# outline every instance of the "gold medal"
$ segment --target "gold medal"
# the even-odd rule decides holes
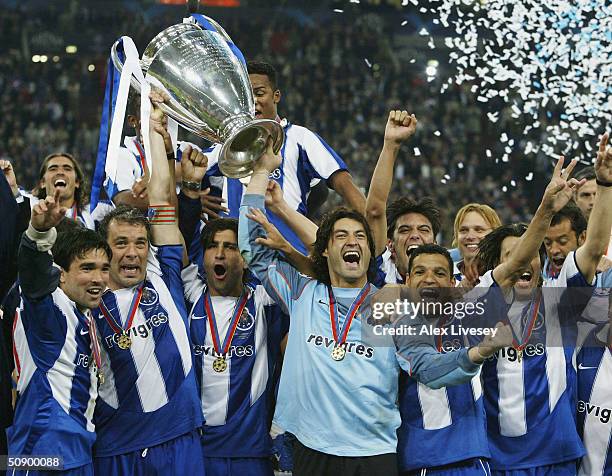
[[[132,342],[131,337],[125,332],[119,336],[117,342],[119,348],[123,350],[126,350],[130,348],[132,344]]]
[[[100,371],[98,371],[97,374],[98,380],[100,385],[104,384],[105,380],[104,374]]]
[[[227,369],[228,365],[224,357],[220,356],[213,361],[213,365],[212,366],[214,371],[219,373],[223,372]]]
[[[337,361],[341,361],[345,358],[346,352],[345,348],[341,346],[336,346],[333,350],[331,354],[333,360]]]
[[[523,349],[517,349],[518,358],[517,356],[517,358],[519,363],[523,362],[522,361],[523,355]]]

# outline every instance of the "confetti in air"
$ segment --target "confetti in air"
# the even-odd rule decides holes
[[[591,163],[593,156],[592,150],[600,135],[612,121],[612,2],[607,0],[429,0],[429,5],[434,6],[437,18],[442,26],[454,30],[457,35],[445,38],[445,45],[450,49],[449,60],[456,68],[451,79],[441,87],[442,93],[454,82],[471,84],[476,100],[481,103],[490,103],[493,111],[486,114],[491,122],[514,121],[521,125],[525,139],[511,144],[500,138],[505,154],[518,150],[525,154],[541,154],[549,158],[562,153]],[[424,27],[418,34],[428,35]]]

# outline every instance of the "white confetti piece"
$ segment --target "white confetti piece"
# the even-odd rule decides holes
[[[414,147],[414,155],[416,156],[420,156],[421,154],[420,149],[418,147]]]
[[[438,130],[437,130],[435,131],[434,131],[433,135],[434,133],[434,135],[439,137],[441,134],[442,133]]]

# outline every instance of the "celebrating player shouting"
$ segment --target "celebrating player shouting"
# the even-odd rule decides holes
[[[371,283],[368,271],[373,263],[373,240],[366,219],[357,212],[341,209],[332,212],[324,219],[318,231],[312,255],[317,279],[312,279],[298,273],[295,268],[280,260],[277,252],[265,246],[265,230],[270,226],[262,211],[269,173],[280,164],[280,157],[272,155],[271,147],[257,163],[240,210],[239,244],[246,261],[268,292],[288,313],[292,319],[281,379],[274,422],[296,436],[294,474],[298,476],[315,474],[374,475],[397,475],[396,455],[396,430],[400,422],[396,404],[398,371],[400,363],[425,383],[436,387],[468,381],[479,370],[478,348],[442,355],[432,347],[411,347],[400,350],[405,358],[396,358],[394,345],[373,347],[362,337],[371,295],[376,289]]]
[[[104,294],[96,320],[102,341],[102,369],[106,377],[96,406],[97,442],[95,449],[95,470],[98,475],[204,474],[199,430],[203,421],[193,368],[181,277],[183,248],[174,209],[169,203],[174,191],[173,160],[168,161],[160,128],[163,115],[156,104],[161,98],[152,94],[155,100],[150,122],[153,169],[149,186],[150,210],[150,223],[137,209],[124,206],[114,210],[100,223],[100,229],[113,251],[108,291]],[[150,242],[158,247],[156,254],[161,269],[147,263]],[[195,168],[206,159],[200,154],[191,150],[182,160],[191,160]]]
[[[562,173],[562,159],[556,166],[550,183],[527,231],[514,225],[500,227],[486,236],[480,244],[479,258],[487,269],[496,268],[481,278],[479,287],[495,282],[506,289],[514,285],[516,299],[507,316],[516,334],[513,345],[485,363],[482,372],[493,473],[500,475],[513,474],[575,474],[577,460],[585,453],[576,429],[574,408],[576,372],[572,364],[572,347],[562,345],[567,342],[566,333],[580,316],[584,306],[577,301],[576,292],[568,302],[560,303],[559,293],[551,294],[550,288],[588,287],[594,280],[597,265],[608,244],[612,222],[609,206],[612,195],[612,151],[605,148],[607,138],[607,134],[602,138],[595,168],[598,185],[597,196],[591,214],[584,243],[575,251],[568,254],[557,277],[540,282],[542,261],[537,252],[555,214],[564,207],[571,198],[573,189],[582,183],[567,178],[576,163],[574,162]],[[529,259],[516,261],[519,254]]]

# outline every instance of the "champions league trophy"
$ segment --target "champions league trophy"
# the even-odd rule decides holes
[[[210,18],[205,17],[213,29],[206,29],[192,22],[173,25],[160,32],[147,46],[140,61],[142,72],[148,76],[153,88],[159,88],[169,96],[170,100],[160,106],[163,111],[183,127],[208,140],[223,144],[218,159],[219,168],[224,175],[231,178],[244,178],[252,173],[254,163],[265,151],[268,138],[272,137],[274,153],[278,153],[284,141],[284,131],[280,124],[270,119],[255,119],[254,99],[246,67],[229,46],[231,40],[223,28]],[[114,44],[111,53],[111,58],[116,68],[120,71],[124,68]],[[133,75],[130,82],[137,91],[141,92],[141,85]]]

